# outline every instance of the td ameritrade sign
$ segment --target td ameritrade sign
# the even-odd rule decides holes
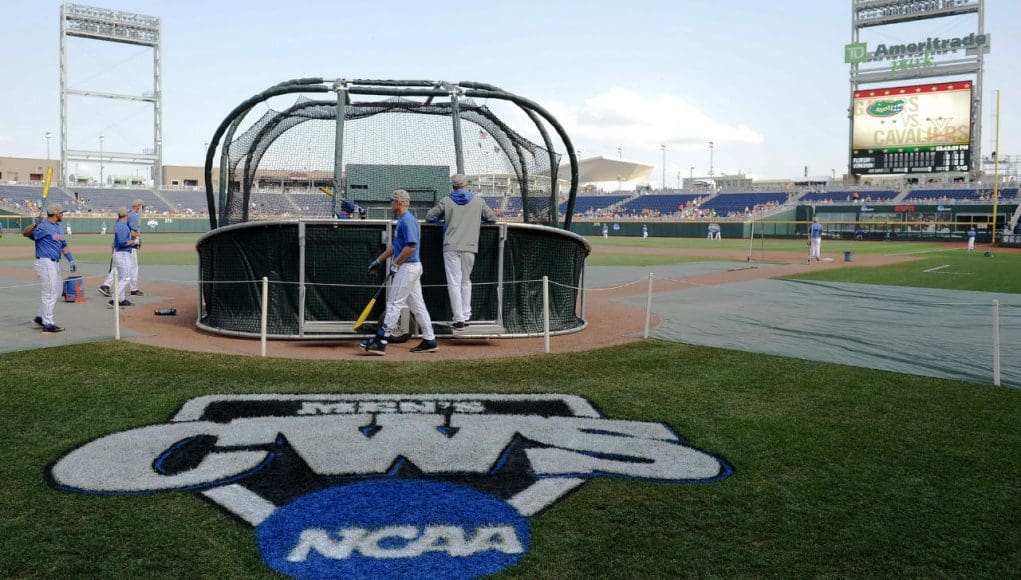
[[[691,446],[666,424],[606,418],[584,398],[567,395],[230,395],[201,397],[188,401],[169,421],[109,434],[68,452],[46,469],[47,481],[58,490],[92,494],[196,493],[205,497],[254,528],[257,546],[266,565],[284,574],[302,578],[463,578],[494,573],[514,565],[530,548],[529,520],[592,478],[606,476],[670,483],[709,482],[727,478],[733,470],[721,459]]]

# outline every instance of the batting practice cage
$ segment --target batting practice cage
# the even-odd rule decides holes
[[[507,205],[508,216],[482,227],[472,279],[471,325],[457,336],[486,337],[534,336],[544,332],[565,333],[582,330],[584,262],[591,248],[583,238],[569,231],[578,185],[577,157],[567,134],[553,117],[536,103],[485,83],[381,80],[335,80],[312,78],[282,82],[244,101],[223,120],[208,146],[204,170],[211,231],[199,240],[199,329],[227,335],[257,338],[262,332],[262,312],[265,307],[267,336],[280,339],[353,338],[373,333],[385,310],[388,267],[367,274],[367,265],[385,250],[395,227],[389,198],[395,188],[409,191],[412,213],[422,221],[427,210],[451,192],[450,175],[466,174],[476,195],[482,195],[490,206]],[[437,335],[450,335],[451,314],[442,255],[443,223],[422,223],[423,295]],[[535,129],[537,143],[512,130],[504,120],[513,114]],[[404,313],[399,333],[416,334],[416,322]],[[382,287],[365,324],[354,328],[360,314]],[[290,102],[294,103],[275,111],[267,101],[274,98]],[[266,112],[256,120],[244,121],[257,108]],[[562,167],[558,147],[567,152],[568,163]],[[218,151],[220,164],[214,176],[214,160]],[[502,120],[487,104],[501,111]]]

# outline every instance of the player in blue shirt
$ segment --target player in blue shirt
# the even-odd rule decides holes
[[[139,231],[140,221],[139,213],[144,207],[144,203],[141,199],[137,199],[133,202],[131,210],[128,212],[126,223],[131,233],[132,238],[138,241],[131,249],[130,253],[133,267],[129,281],[130,294],[134,296],[145,296],[144,292],[139,289],[138,282],[138,261],[137,252],[141,246],[140,229]],[[101,294],[108,297],[114,293],[110,289],[113,279],[113,260],[111,260],[111,268],[107,276],[102,285],[98,289]]]
[[[430,316],[425,306],[420,280],[423,271],[419,256],[420,228],[417,219],[408,210],[410,206],[410,195],[406,190],[398,189],[391,195],[391,206],[398,218],[391,243],[384,252],[369,264],[370,273],[393,255],[390,273],[392,278],[384,323],[375,336],[362,342],[359,346],[368,354],[385,355],[388,331],[396,328],[402,308],[407,304],[419,324],[423,339],[411,352],[434,352],[438,350]]]
[[[975,243],[976,237],[976,230],[973,224],[967,232],[967,249],[969,252],[974,250]]]
[[[132,232],[128,224],[129,212],[126,207],[118,208],[118,218],[114,225],[113,262],[118,274],[118,282],[115,297],[108,302],[112,306],[116,299],[119,306],[133,306],[131,302],[126,299],[126,291],[132,278],[135,262],[133,258],[133,249],[138,243],[137,238],[132,236]]]
[[[57,300],[61,293],[62,282],[59,264],[62,255],[68,260],[71,272],[77,272],[77,265],[68,247],[64,231],[60,225],[63,214],[62,206],[56,202],[46,207],[46,219],[37,218],[36,222],[25,228],[22,232],[24,236],[34,240],[35,244],[35,254],[34,269],[41,284],[41,303],[33,322],[42,327],[43,332],[52,333],[61,332],[65,329],[54,323],[54,308]]]
[[[819,222],[817,217],[815,217],[810,227],[810,249],[808,261],[810,262],[813,258],[817,261],[820,261],[821,239],[823,227]]]

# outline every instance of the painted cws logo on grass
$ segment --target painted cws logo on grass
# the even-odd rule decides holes
[[[334,577],[475,577],[511,567],[530,547],[528,520],[594,477],[606,476],[672,483],[709,482],[726,478],[733,470],[717,457],[692,447],[666,424],[607,419],[585,398],[566,395],[457,395],[212,395],[189,400],[168,422],[105,435],[65,454],[46,469],[46,480],[56,489],[89,494],[140,494],[182,491],[197,493],[254,527],[259,550],[266,565],[289,576],[311,578]]]

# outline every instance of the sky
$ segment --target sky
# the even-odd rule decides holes
[[[851,40],[851,0],[663,0],[523,0],[444,4],[404,1],[249,0],[245,2],[178,0],[95,0],[83,4],[161,17],[165,165],[201,165],[205,146],[224,117],[243,100],[283,80],[302,77],[483,81],[538,102],[560,120],[583,158],[601,155],[655,165],[651,184],[658,187],[663,178],[663,144],[666,148],[666,186],[675,186],[680,177],[715,174],[742,172],[760,179],[841,174],[847,166],[849,85],[842,47]],[[47,0],[0,0],[5,29],[0,42],[5,81],[0,85],[0,156],[46,158],[46,131],[51,132],[50,155],[59,159],[59,2]],[[1021,155],[1021,75],[1017,75],[1021,38],[1013,30],[1021,19],[1021,1],[986,0],[985,29],[993,37],[985,68],[982,149],[988,154],[995,144],[995,90],[1001,91],[1000,152]],[[68,76],[72,87],[139,94],[151,88],[152,52],[144,48],[69,38]],[[106,151],[141,151],[151,139],[151,105],[76,97],[70,100],[69,148],[96,147],[102,134]],[[900,43],[935,35],[965,35],[978,29],[975,17],[933,20],[912,29],[870,29],[869,42]]]

